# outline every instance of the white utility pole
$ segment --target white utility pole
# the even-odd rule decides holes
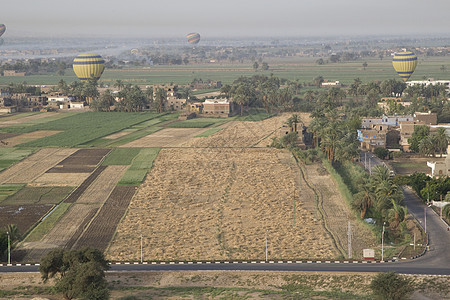
[[[267,236],[268,230],[266,230],[265,239],[265,260],[267,263],[268,259],[268,249]]]
[[[348,239],[348,258],[352,258],[352,235],[351,224],[349,220],[348,223],[348,233],[347,231]]]
[[[427,232],[427,206],[425,206],[424,209],[424,228],[426,234]]]

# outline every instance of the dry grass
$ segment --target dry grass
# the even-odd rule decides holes
[[[324,231],[320,221],[306,207],[314,206],[310,190],[299,190],[294,178],[299,171],[288,151],[272,149],[224,149],[204,148],[200,149],[163,149],[156,160],[153,168],[131,202],[126,216],[118,228],[117,233],[107,253],[109,260],[139,260],[139,241],[140,231],[144,236],[144,259],[149,260],[184,260],[265,259],[265,234],[268,230],[269,258],[308,258],[315,259],[336,257],[339,253],[333,246],[330,236]],[[295,211],[296,220],[294,225],[294,197],[296,202]]]
[[[7,143],[7,147],[13,147],[20,144],[32,141],[59,133],[62,131],[50,130],[40,130],[32,132],[21,134],[17,136],[3,140]]]
[[[121,146],[126,148],[139,147],[179,147],[185,142],[192,139],[196,136],[207,130],[203,128],[167,128],[154,133],[133,141]]]

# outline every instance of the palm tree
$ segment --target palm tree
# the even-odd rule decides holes
[[[158,112],[161,113],[164,111],[164,107],[165,103],[167,100],[167,95],[166,91],[162,88],[158,88],[156,91],[155,96],[154,103],[155,101],[156,107]]]
[[[16,224],[8,224],[5,229],[8,233],[10,237],[12,243],[13,242],[19,240],[20,240],[21,236],[17,226]]]
[[[119,90],[119,91],[123,88],[124,88],[125,85],[123,81],[119,79],[120,80],[116,80],[116,83],[115,81],[114,86],[118,88]]]
[[[442,210],[442,216],[448,220],[446,221],[450,221],[450,204],[448,204],[444,206]]]
[[[362,188],[362,190],[356,194],[355,195],[353,201],[353,207],[354,207],[360,211],[360,215],[361,219],[364,219],[368,209],[369,209],[373,206],[376,199],[376,197],[372,190],[370,185],[368,181],[367,180],[363,183]]]
[[[436,148],[436,144],[435,139],[433,136],[427,136],[420,142],[419,147],[419,153],[422,155],[427,156],[432,155],[432,157],[435,157]]]
[[[292,120],[294,127],[294,132],[297,132],[297,124],[301,122],[301,121],[300,117],[296,114],[294,114],[289,118]]]
[[[448,138],[446,134],[446,129],[441,127],[440,126],[437,130],[435,137],[436,147],[439,151],[440,153],[440,157],[442,157],[442,155],[446,149],[448,145]]]

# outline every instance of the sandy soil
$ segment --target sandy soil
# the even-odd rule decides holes
[[[91,174],[87,173],[45,173],[33,180],[34,181],[28,184],[31,186],[78,186]]]
[[[338,254],[330,237],[324,230],[319,219],[315,218],[313,213],[305,208],[313,206],[311,192],[300,192],[294,181],[295,172],[299,172],[290,154],[286,151],[271,149],[257,149],[193,148],[189,149],[162,149],[151,171],[130,204],[127,215],[119,226],[114,240],[107,253],[109,260],[139,260],[139,242],[140,231],[144,236],[144,259],[149,260],[174,260],[181,259],[204,260],[241,259],[265,259],[265,235],[267,229],[269,254],[269,258],[335,258]],[[295,223],[294,227],[294,198],[295,200]]]
[[[0,127],[8,127],[14,125],[26,123],[41,119],[42,119],[53,116],[56,114],[54,113],[39,113],[41,114],[37,114],[29,116],[18,118],[11,120],[4,120],[0,119]]]
[[[24,160],[16,164],[0,173],[0,184],[11,183],[27,183],[31,182],[49,169],[57,164],[65,158],[74,153],[78,149],[68,149],[46,148],[35,153]]]

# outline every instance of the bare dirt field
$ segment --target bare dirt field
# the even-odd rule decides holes
[[[76,149],[68,149],[46,148],[35,153],[24,160],[16,164],[0,173],[0,184],[11,183],[27,183],[31,182],[68,156],[78,150]]]
[[[159,131],[146,136],[121,146],[126,148],[135,147],[178,147],[188,140],[190,140],[207,130],[203,128],[167,128]]]
[[[317,259],[338,257],[338,251],[333,245],[332,239],[324,230],[321,223],[307,207],[315,206],[310,192],[300,191],[295,183],[295,172],[299,172],[289,152],[275,149],[260,149],[192,148],[188,149],[163,149],[155,161],[152,169],[132,200],[126,216],[119,226],[115,238],[106,254],[110,260],[139,260],[139,236],[141,231],[144,236],[144,260],[217,260],[240,259],[265,259],[265,235],[267,230],[268,240],[269,258],[304,258]]]
[[[3,140],[6,144],[7,142],[7,147],[13,147],[20,144],[32,141],[38,139],[56,134],[62,131],[50,130],[45,130],[47,131],[42,130],[38,130],[30,133],[26,133],[22,134]]]
[[[29,205],[0,205],[0,224],[2,225],[2,229],[6,226],[10,224],[16,224],[20,233],[24,233],[27,231],[49,211],[53,206],[52,204],[39,204],[33,205],[27,204]]]

